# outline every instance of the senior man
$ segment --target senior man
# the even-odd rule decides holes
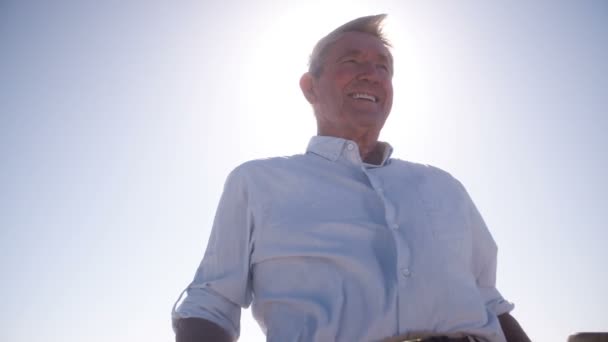
[[[177,342],[233,341],[239,338],[241,309],[252,304],[252,312],[270,341],[529,341],[518,323],[509,313],[514,307],[495,288],[497,247],[477,210],[462,185],[449,174],[436,168],[391,158],[392,148],[388,143],[378,141],[379,134],[390,112],[393,98],[393,59],[380,25],[385,15],[358,18],[339,27],[318,42],[311,56],[309,70],[300,78],[300,86],[305,97],[312,106],[317,122],[317,136],[312,137],[305,154],[247,162],[233,170],[227,179],[204,257],[181,305],[172,312]]]

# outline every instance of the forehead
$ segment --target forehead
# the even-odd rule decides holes
[[[377,55],[388,59],[391,54],[389,50],[380,39],[370,34],[361,32],[345,32],[339,36],[329,47],[327,55],[328,56],[338,57],[342,55],[356,53]]]

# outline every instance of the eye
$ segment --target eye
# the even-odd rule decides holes
[[[356,64],[357,62],[357,60],[353,58],[347,58],[342,61],[343,64]]]
[[[384,64],[378,64],[377,67],[386,71],[389,71],[389,69],[388,65]]]

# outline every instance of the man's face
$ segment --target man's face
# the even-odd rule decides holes
[[[316,115],[320,134],[345,137],[365,131],[371,130],[379,133],[391,110],[393,93],[392,84],[392,62],[389,51],[379,39],[369,34],[357,32],[348,32],[339,37],[329,48],[322,65],[322,71],[318,77],[311,76],[313,96],[306,96],[312,104]]]

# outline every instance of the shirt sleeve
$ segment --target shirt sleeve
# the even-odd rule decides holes
[[[184,292],[187,292],[187,296],[178,308],[173,310],[172,317],[174,331],[179,319],[193,317],[202,318],[216,323],[237,339],[240,333],[240,317],[241,309],[249,306],[252,300],[250,268],[250,256],[252,249],[252,236],[254,225],[245,178],[241,170],[237,168],[229,176],[226,181],[216,214],[205,254],[196,272],[194,279]]]
[[[472,231],[473,243],[473,252],[472,265],[476,276],[477,284],[481,295],[485,303],[487,310],[493,313],[497,316],[510,311],[515,307],[512,303],[504,299],[496,287],[497,259],[497,254],[498,248],[481,215],[466,191],[465,189],[466,200],[469,202],[470,223]]]

